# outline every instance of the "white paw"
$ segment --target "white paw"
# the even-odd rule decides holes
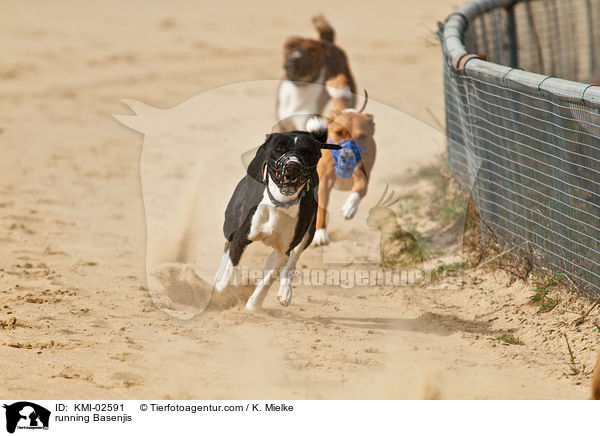
[[[316,229],[313,239],[313,245],[316,246],[327,245],[331,242],[330,241],[327,231],[324,227],[320,229]]]
[[[292,284],[290,279],[284,279],[280,282],[280,286],[278,294],[278,300],[281,305],[285,306],[289,306],[292,300]]]
[[[234,267],[229,257],[228,252],[226,252],[223,257],[220,267],[217,273],[214,281],[213,286],[216,291],[220,293],[229,286],[232,277],[234,272]]]
[[[245,307],[247,311],[254,312],[259,311],[261,308],[261,304],[256,302],[256,300],[252,297],[250,297],[250,298],[247,302]]]
[[[230,282],[233,275],[233,266],[230,262],[224,270],[219,272],[215,278],[215,282],[214,282],[213,286],[217,292],[222,292],[228,287]]]
[[[352,219],[356,213],[361,199],[359,194],[353,191],[348,197],[341,209],[342,216],[346,219]]]
[[[222,276],[220,279],[215,281],[214,285],[214,289],[218,292],[220,293],[228,287],[230,279],[230,277],[228,277]]]

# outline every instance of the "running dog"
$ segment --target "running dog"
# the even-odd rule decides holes
[[[591,387],[591,399],[596,400],[600,400],[600,351],[598,357],[595,368],[593,372]]]
[[[369,178],[375,162],[376,154],[376,144],[374,139],[375,125],[372,114],[362,114],[367,102],[367,95],[365,91],[365,101],[360,111],[352,109],[334,109],[330,114],[328,130],[328,143],[340,145],[340,150],[322,150],[322,159],[318,162],[317,170],[320,182],[318,191],[319,203],[316,224],[316,232],[313,240],[315,245],[327,245],[330,241],[326,228],[327,210],[330,194],[334,187],[341,190],[351,191],[341,210],[342,216],[346,219],[352,219],[357,211],[360,202],[367,192]]]
[[[223,291],[230,283],[244,250],[251,242],[260,241],[274,249],[266,262],[263,275],[246,305],[246,310],[259,310],[270,287],[273,276],[280,272],[279,302],[285,306],[290,304],[292,297],[292,281],[298,259],[302,251],[309,246],[314,236],[317,210],[317,196],[319,181],[316,168],[321,156],[321,149],[339,149],[339,145],[327,144],[327,124],[319,119],[308,121],[309,132],[297,131],[269,134],[248,167],[246,176],[239,182],[225,211],[224,234],[226,241],[223,257],[213,285],[217,292]]]
[[[322,15],[313,18],[313,23],[320,36],[319,40],[310,39],[301,37],[290,37],[284,44],[284,62],[285,78],[279,86],[276,110],[279,122],[278,127],[279,131],[304,130],[309,117],[315,114],[321,114],[326,104],[332,99],[334,107],[339,108],[354,107],[356,86],[344,51],[334,44],[335,31]]]

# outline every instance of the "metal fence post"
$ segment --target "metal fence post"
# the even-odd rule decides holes
[[[519,66],[517,36],[515,14],[515,7],[514,3],[504,9],[507,11],[506,29],[508,37],[508,46],[510,63],[509,66],[515,68]]]

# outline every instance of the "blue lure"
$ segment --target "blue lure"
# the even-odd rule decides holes
[[[366,152],[367,146],[362,147],[357,142],[352,139],[344,139],[337,144],[343,148],[336,150],[331,150],[332,156],[334,161],[336,176],[339,178],[350,178],[365,152]],[[329,137],[328,142],[332,144],[335,144]]]

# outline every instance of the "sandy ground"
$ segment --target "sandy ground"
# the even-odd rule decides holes
[[[200,7],[196,2],[82,2],[58,0],[29,6],[21,1],[4,1],[0,18],[0,110],[1,184],[0,189],[0,357],[2,380],[0,395],[5,398],[355,398],[517,398],[584,399],[587,394],[587,372],[592,369],[596,336],[589,324],[578,330],[568,326],[577,315],[567,310],[538,316],[527,303],[529,286],[518,284],[506,288],[506,276],[471,272],[463,289],[426,289],[415,286],[356,286],[296,285],[293,304],[285,309],[276,302],[275,288],[267,298],[263,313],[246,314],[241,303],[222,298],[192,320],[181,320],[157,309],[146,282],[146,222],[152,234],[152,222],[171,219],[190,176],[200,178],[199,204],[183,217],[193,217],[193,241],[200,241],[192,261],[203,280],[212,281],[224,242],[220,231],[224,207],[243,169],[239,156],[256,146],[274,123],[274,91],[281,72],[281,44],[289,34],[314,35],[309,17],[323,11],[337,29],[338,41],[346,50],[360,88],[369,90],[380,152],[370,193],[353,222],[343,223],[336,212],[345,197],[338,192],[333,201],[330,227],[333,244],[328,250],[310,248],[300,259],[299,269],[378,269],[379,232],[365,224],[386,183],[394,183],[404,171],[432,161],[444,149],[444,136],[434,127],[443,117],[441,57],[433,32],[437,22],[456,6],[440,0],[411,3],[376,1],[350,7],[347,2],[252,2],[253,8],[218,1]],[[144,120],[134,124],[145,136],[118,123],[111,114],[132,114],[121,99],[134,99],[165,110],[142,109]],[[562,335],[567,332],[585,374],[569,375],[568,356]],[[252,246],[244,261],[251,268],[260,268],[267,251]],[[519,334],[525,345],[505,346],[494,339],[506,332]]]

